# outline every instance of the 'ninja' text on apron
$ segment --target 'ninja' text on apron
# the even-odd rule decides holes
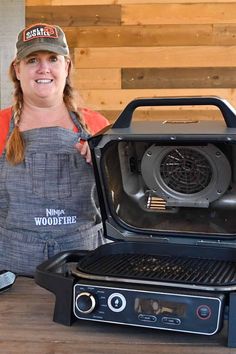
[[[77,219],[76,215],[70,216],[66,216],[65,214],[65,210],[47,209],[46,210],[46,216],[42,217],[36,217],[34,218],[36,226],[48,226],[53,225],[51,226],[60,225],[74,224],[78,221],[75,219]]]

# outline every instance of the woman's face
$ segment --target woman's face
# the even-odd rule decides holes
[[[24,97],[24,100],[34,104],[45,102],[45,104],[55,104],[63,99],[63,93],[69,68],[69,60],[63,56],[48,52],[35,52],[22,60],[14,66],[17,78],[20,82]]]

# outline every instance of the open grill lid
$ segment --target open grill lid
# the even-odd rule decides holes
[[[139,99],[131,101],[114,124],[89,140],[92,155],[99,200],[104,227],[106,237],[115,240],[129,240],[134,241],[147,240],[180,243],[184,244],[197,242],[234,247],[236,235],[236,183],[235,179],[236,163],[236,112],[228,102],[217,97],[174,97],[166,98]],[[224,120],[220,121],[154,122],[131,122],[134,111],[137,107],[148,106],[178,106],[194,105],[213,105],[220,109]]]

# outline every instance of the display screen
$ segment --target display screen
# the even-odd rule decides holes
[[[160,300],[149,298],[135,298],[134,308],[136,313],[140,314],[140,313],[144,314],[157,315],[163,314],[161,315],[169,315],[183,317],[186,315],[186,308],[187,308],[186,304],[174,302]]]

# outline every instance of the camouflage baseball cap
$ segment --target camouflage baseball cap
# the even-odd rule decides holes
[[[59,26],[42,23],[38,23],[30,26],[24,29],[19,33],[18,38],[16,45],[17,52],[16,55],[17,59],[21,60],[30,54],[37,51],[47,51],[55,53],[61,55],[69,55],[69,50],[64,32]]]

